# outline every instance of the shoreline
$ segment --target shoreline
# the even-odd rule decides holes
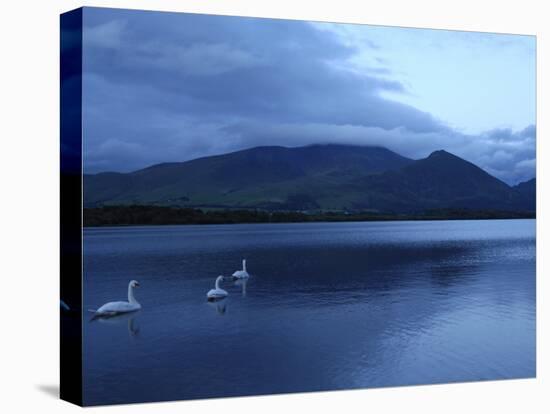
[[[403,221],[498,220],[527,219],[536,219],[536,212],[456,209],[446,209],[428,210],[423,213],[405,213],[401,214],[393,213],[342,213],[330,212],[310,213],[286,211],[226,210],[204,211],[200,209],[150,206],[112,206],[108,207],[85,208],[83,212],[83,228],[109,227],[191,225],[253,224],[301,223],[378,222]]]

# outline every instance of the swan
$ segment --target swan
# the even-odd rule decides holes
[[[224,290],[219,287],[219,283],[223,280],[224,280],[224,275],[219,275],[221,276],[218,276],[215,282],[215,288],[208,291],[207,296],[208,301],[212,301],[219,300],[224,298],[228,295],[227,291]]]
[[[238,270],[234,272],[232,276],[237,279],[248,279],[250,275],[249,274],[246,269],[246,259],[243,259],[242,262],[242,270]]]
[[[129,282],[128,289],[128,301],[123,301],[109,302],[103,305],[97,310],[89,310],[95,313],[94,317],[108,316],[112,316],[123,313],[133,312],[141,309],[141,305],[137,301],[134,296],[134,288],[139,287],[139,282],[133,280]]]

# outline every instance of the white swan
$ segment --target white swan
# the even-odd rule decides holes
[[[221,276],[218,276],[215,282],[215,288],[208,291],[207,295],[207,299],[210,301],[219,300],[224,298],[228,295],[227,291],[224,290],[219,287],[219,283],[223,280],[224,280],[224,276],[220,275]]]
[[[89,310],[95,313],[95,316],[99,317],[104,316],[112,316],[123,313],[133,312],[141,309],[141,305],[137,301],[134,296],[133,289],[140,286],[138,281],[133,280],[129,282],[128,289],[128,301],[122,301],[110,302],[103,305],[97,310]]]
[[[242,270],[238,270],[234,272],[232,276],[237,279],[248,279],[250,275],[249,274],[246,269],[246,259],[243,259],[242,262]]]

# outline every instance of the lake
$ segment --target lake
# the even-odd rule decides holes
[[[132,278],[141,282],[135,296],[144,308],[135,314],[93,321],[85,314],[83,336],[84,403],[88,405],[315,391],[535,377],[536,372],[535,323],[535,220],[314,223],[95,228],[84,229],[84,309],[94,309],[111,300],[127,300],[127,284]],[[246,285],[231,281],[221,283],[230,295],[222,302],[208,303],[205,296],[219,274],[229,275],[241,268],[241,258],[246,258],[250,278]]]

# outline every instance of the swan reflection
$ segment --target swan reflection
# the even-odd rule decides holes
[[[238,279],[234,282],[235,286],[237,286],[241,287],[242,297],[246,297],[247,293],[247,288],[248,278],[244,278],[242,279]]]
[[[128,333],[131,337],[135,337],[140,333],[139,317],[140,311],[135,311],[135,312],[106,316],[99,316],[95,315],[90,321],[91,322],[99,323],[107,325],[127,325]]]
[[[227,307],[227,299],[224,298],[216,301],[208,301],[207,304],[212,308],[216,310],[218,314],[223,315],[226,313]]]

